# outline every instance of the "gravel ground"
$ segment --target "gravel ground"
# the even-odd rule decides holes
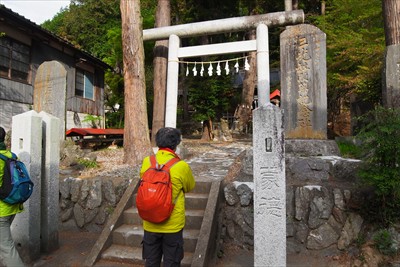
[[[84,178],[99,177],[128,178],[138,174],[139,166],[133,167],[123,163],[124,152],[123,148],[117,148],[115,149],[105,149],[92,152],[96,158],[96,162],[100,165],[96,168],[88,168],[79,171],[79,177]],[[215,142],[212,143],[199,140],[184,140],[179,147],[178,153],[181,158],[185,160],[200,154],[205,153],[211,149],[216,146],[223,146],[228,143],[222,143]]]
[[[124,151],[122,147],[117,149],[106,149],[94,152],[92,152],[96,154],[96,160],[99,165],[97,168],[88,168],[81,171],[80,175],[83,177],[95,177],[93,176],[102,177],[119,177],[123,178],[132,177],[137,171],[138,167],[134,168],[128,165],[123,163]]]

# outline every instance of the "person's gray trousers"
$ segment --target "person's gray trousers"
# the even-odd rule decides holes
[[[7,267],[16,267],[25,266],[21,259],[17,250],[15,247],[14,242],[11,235],[11,231],[10,227],[15,215],[10,215],[12,216],[0,217],[0,266],[4,265]]]

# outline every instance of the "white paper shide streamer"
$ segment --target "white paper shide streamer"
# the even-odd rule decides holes
[[[239,71],[239,64],[237,60],[236,63],[234,66],[235,70],[236,68],[236,73],[240,72]]]
[[[192,64],[194,65],[192,69],[191,70],[193,74],[193,76],[197,76],[198,72],[197,67],[197,63],[201,64],[200,72],[200,76],[202,76],[203,77],[205,69],[203,64],[209,64],[209,66],[207,70],[208,72],[208,76],[213,76],[213,73],[214,69],[213,64],[217,64],[216,69],[216,73],[219,77],[222,74],[221,65],[224,61],[192,62],[184,61],[180,61],[178,62],[186,64],[186,76],[190,75],[190,70],[189,65]],[[243,69],[247,71],[251,70],[250,69],[250,65],[248,61],[248,57],[244,57],[238,58],[233,59],[225,60],[225,65],[224,69],[226,75],[229,75],[231,71],[229,63],[229,61],[236,61],[236,62],[233,68],[234,68],[236,73],[238,73],[240,68],[239,59],[244,59],[244,64]]]
[[[208,69],[208,75],[211,76],[213,75],[213,67],[211,61]]]
[[[230,70],[229,67],[229,63],[230,62],[226,61],[225,69],[226,73],[226,75],[229,75]]]
[[[216,72],[219,77],[221,74],[220,62],[218,62]]]
[[[197,76],[196,61],[192,70],[193,74],[193,76]]]
[[[250,65],[249,65],[247,57],[246,57],[245,61],[245,65],[244,68],[246,71],[250,70]]]

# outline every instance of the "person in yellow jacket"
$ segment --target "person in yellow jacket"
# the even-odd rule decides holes
[[[18,252],[15,247],[14,242],[11,235],[11,224],[16,214],[23,211],[23,204],[9,204],[4,202],[0,200],[0,267],[1,263],[7,267],[14,267],[25,266],[20,257]],[[6,134],[4,128],[0,127],[0,154],[10,158],[12,156],[11,152],[7,150],[4,141]],[[5,162],[0,159],[0,187],[4,181],[2,179],[5,167]]]
[[[195,186],[195,181],[190,167],[185,161],[181,160],[173,165],[170,170],[170,174],[172,186],[172,199],[176,200],[174,209],[170,217],[165,221],[161,223],[153,223],[143,220],[144,235],[143,240],[143,258],[145,261],[145,266],[160,266],[162,257],[163,257],[163,267],[179,266],[184,255],[183,246],[183,229],[185,225],[185,193],[191,191]],[[159,164],[164,164],[171,159],[178,156],[175,152],[177,147],[181,141],[181,133],[177,128],[166,127],[160,129],[156,135],[156,144],[159,148],[156,154],[156,159]],[[150,157],[146,157],[143,161],[140,173],[141,178],[145,171],[151,167]]]

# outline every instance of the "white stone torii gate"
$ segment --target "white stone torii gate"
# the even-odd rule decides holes
[[[171,35],[169,39],[168,68],[166,105],[165,124],[166,127],[176,127],[177,102],[178,98],[178,84],[179,62],[179,58],[193,57],[198,56],[222,54],[227,54],[244,52],[257,51],[257,83],[258,87],[259,103],[267,103],[267,95],[269,95],[270,87],[269,83],[270,79],[269,74],[269,61],[268,38],[268,27],[263,24],[257,25],[257,40],[244,41],[210,45],[195,46],[184,48],[180,48],[180,41],[179,37],[175,35]]]
[[[165,127],[176,127],[176,121],[178,94],[179,58],[183,58],[210,55],[240,53],[244,52],[257,51],[257,82],[259,102],[260,106],[265,105],[269,102],[268,96],[270,92],[268,30],[268,26],[282,26],[303,23],[304,19],[304,14],[302,10],[279,12],[252,16],[248,16],[216,20],[164,27],[149,29],[143,31],[143,41],[165,39],[169,38],[168,68],[166,106],[165,123]],[[256,40],[245,41],[189,47],[180,47],[180,38],[196,36],[248,30],[257,28],[256,36]]]

